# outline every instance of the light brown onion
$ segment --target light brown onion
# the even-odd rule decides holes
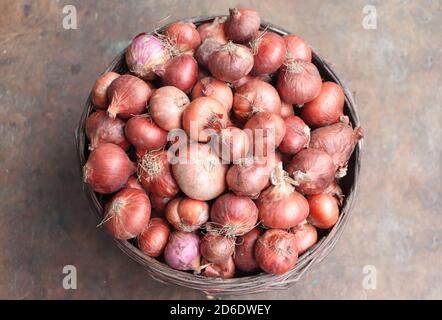
[[[169,223],[174,226],[176,230],[187,232],[191,232],[196,230],[200,228],[203,224],[207,222],[209,217],[209,205],[204,201],[196,200],[189,198],[178,197],[172,200],[167,204],[166,208],[165,215]]]
[[[210,142],[214,150],[221,159],[226,163],[238,163],[247,156],[249,148],[249,139],[247,134],[242,130],[238,128],[234,127],[228,127],[221,130],[218,135],[215,135]]]
[[[259,270],[259,267],[256,261],[255,256],[255,246],[256,242],[263,232],[260,228],[255,228],[250,231],[241,237],[237,238],[237,244],[235,249],[234,260],[235,266],[240,270],[244,272],[249,273],[255,272]]]
[[[307,148],[310,140],[310,128],[306,125],[302,119],[294,115],[288,117],[284,120],[286,125],[286,132],[284,138],[279,146],[279,150],[283,153],[293,155],[305,148]]]
[[[265,272],[276,275],[283,274],[291,270],[295,265],[298,257],[296,243],[296,239],[294,235],[283,230],[277,229],[272,229],[266,231],[257,241],[255,247],[255,257],[258,264]]]
[[[307,199],[309,204],[310,210],[308,221],[313,225],[321,229],[328,229],[335,225],[338,220],[339,216],[339,209],[338,202],[336,198],[327,194],[323,193],[310,196]]]
[[[270,84],[258,79],[252,79],[235,90],[233,101],[233,110],[237,118],[243,121],[247,121],[255,114],[259,112],[271,112],[279,115],[281,111],[281,101],[277,90]]]
[[[212,207],[210,213],[210,218],[213,223],[221,229],[223,233],[232,236],[242,235],[248,232],[254,228],[258,219],[258,210],[254,202],[248,197],[235,195],[232,193],[227,193],[217,198]]]
[[[286,62],[290,62],[296,60],[302,60],[306,61],[311,62],[312,58],[312,51],[310,46],[301,38],[292,34],[290,34],[283,37],[286,47]]]
[[[320,94],[322,83],[321,77],[315,65],[309,62],[300,60],[295,60],[282,67],[278,77],[278,79],[276,87],[282,100],[292,104],[296,104],[301,105],[313,100]]]
[[[195,100],[196,98],[204,96],[213,98],[222,104],[228,113],[231,110],[233,102],[233,94],[231,88],[224,82],[216,79],[212,77],[207,77],[198,81],[195,85],[192,91],[192,100]]]
[[[296,182],[298,191],[310,195],[320,193],[324,191],[334,179],[335,171],[332,159],[327,153],[319,149],[308,148],[297,153],[292,159],[287,168],[287,172],[293,177]]]
[[[95,82],[93,88],[91,92],[91,98],[92,102],[97,109],[101,109],[105,110],[109,105],[109,101],[107,95],[107,91],[110,85],[114,80],[120,76],[120,74],[113,72],[106,72],[99,77]]]
[[[221,163],[220,159],[211,149],[209,145],[192,143],[182,150],[179,150],[178,154],[179,158],[175,160],[172,166],[173,174],[180,188],[188,197],[199,200],[207,201],[215,198],[222,194],[226,188],[225,178],[228,166]]]
[[[167,131],[175,129],[181,128],[182,115],[184,111],[190,103],[190,101],[186,94],[178,88],[171,86],[165,86],[156,90],[151,97],[149,105],[149,113],[156,124],[163,129]]]
[[[229,14],[230,14],[225,23],[225,32],[229,39],[236,42],[244,43],[251,39],[252,37],[259,29],[261,21],[259,14],[257,11],[251,9],[241,8],[229,8]]]
[[[117,118],[113,119],[108,117],[105,111],[100,110],[93,113],[87,118],[85,128],[85,132],[90,142],[89,150],[93,150],[98,146],[103,143],[111,143],[115,144],[119,146],[126,151],[129,149],[130,145],[124,134],[124,130],[125,122],[122,120]]]
[[[135,116],[128,120],[125,127],[125,134],[127,138],[136,149],[142,151],[148,152],[153,150],[157,150],[162,148],[166,145],[167,141],[167,132],[159,127],[149,118],[145,115],[141,115],[139,116]]]
[[[201,254],[207,261],[217,263],[222,262],[226,260],[233,255],[235,247],[235,243],[233,238],[220,234],[216,232],[209,232],[202,238],[200,246],[200,250]]]
[[[250,43],[251,50],[254,55],[254,66],[251,72],[256,75],[263,74],[270,74],[276,72],[281,66],[283,64],[286,57],[286,45],[282,37],[274,32],[263,31],[256,34],[253,38]]]
[[[152,93],[152,90],[146,82],[132,75],[125,74],[117,78],[112,82],[107,91],[108,97],[110,101],[110,104],[107,110],[108,114],[112,119],[118,116],[124,119],[130,118],[131,116],[139,114],[143,112],[147,104]]]
[[[170,227],[164,219],[156,217],[151,219],[145,228],[137,238],[137,243],[140,250],[148,256],[152,257],[156,257],[160,256],[163,252],[167,244],[170,233]]]
[[[190,104],[185,110],[183,114],[182,124],[184,129],[190,138],[196,141],[207,142],[211,136],[220,131],[221,129],[226,127],[228,118],[226,110],[220,102],[210,97],[199,97],[192,101]]]
[[[95,192],[104,193],[104,194],[116,192],[124,186],[128,179],[136,170],[135,166],[121,147],[110,143],[105,143],[100,145],[92,151],[86,163],[83,168],[83,178],[85,183],[88,183]]]
[[[149,221],[151,212],[151,207],[149,199],[145,192],[137,189],[128,188],[120,191],[116,194],[106,206],[103,222],[108,232],[114,237],[120,240],[126,240],[137,237],[142,232]]]

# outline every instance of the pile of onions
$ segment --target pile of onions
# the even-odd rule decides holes
[[[265,157],[273,152],[280,144],[285,136],[286,126],[283,119],[277,114],[269,112],[259,112],[252,117],[246,124],[244,128],[249,136],[250,145],[254,147],[250,149],[256,157]]]
[[[107,91],[108,99],[109,97],[110,104],[107,110],[108,115],[112,118],[118,116],[124,119],[130,118],[131,116],[139,114],[143,112],[147,104],[152,93],[151,87],[144,81],[132,75],[121,75],[112,82]]]
[[[182,154],[178,154],[179,157],[188,161],[179,161],[172,165],[173,174],[181,190],[189,197],[198,200],[206,201],[214,199],[224,192],[226,188],[226,183],[225,178],[228,166],[222,163],[216,154],[211,149],[209,145],[192,143],[187,147]]]
[[[152,34],[142,33],[135,37],[125,51],[126,69],[119,63],[114,69],[123,73],[106,72],[96,80],[91,91],[91,110],[85,122],[85,134],[90,151],[84,149],[87,160],[83,168],[83,177],[90,191],[94,191],[104,210],[102,223],[112,236],[136,246],[146,256],[155,258],[176,270],[191,271],[206,277],[226,279],[262,272],[278,275],[290,271],[295,265],[298,255],[307,253],[337,223],[344,197],[340,184],[355,146],[364,133],[361,128],[353,128],[345,114],[345,92],[338,83],[323,80],[312,60],[312,50],[306,41],[295,35],[281,36],[260,25],[261,19],[257,11],[243,8],[232,8],[228,17],[215,19],[197,26],[186,21],[172,23]]]
[[[330,155],[336,168],[342,168],[346,167],[348,161],[357,143],[363,136],[363,130],[359,127],[352,129],[350,125],[346,122],[349,118],[344,118],[344,122],[340,122],[335,124],[319,128],[313,131],[311,135],[310,146],[312,148],[323,150]]]
[[[310,46],[301,38],[295,35],[291,34],[283,37],[286,47],[286,62],[291,62],[295,60],[302,60],[306,61],[311,62],[312,58],[312,51]]]
[[[186,94],[178,88],[171,86],[165,86],[155,90],[150,99],[149,108],[149,113],[156,124],[164,130],[169,131],[175,129],[181,128],[182,116],[184,111],[190,103],[190,101]]]
[[[277,114],[280,114],[281,110],[281,101],[277,90],[270,84],[256,78],[254,78],[236,89],[233,100],[233,110],[237,118],[243,121],[247,121],[255,114],[259,112],[269,112]]]
[[[275,228],[286,229],[294,227],[306,219],[309,213],[309,208],[308,203],[304,196],[296,191],[282,168],[282,163],[280,163],[272,173],[272,185],[263,191],[257,199],[256,204],[259,211],[259,219],[263,225],[269,228]]]
[[[188,53],[192,54],[197,47],[201,44],[201,37],[194,24],[189,22],[177,22],[171,24],[167,26],[164,32],[164,35],[172,46],[181,53]]]
[[[320,94],[322,83],[321,77],[315,65],[309,62],[301,60],[295,60],[295,61],[288,63],[281,68],[281,71],[278,77],[277,85],[277,89],[282,99],[288,103],[301,105],[314,99]]]
[[[309,126],[314,128],[321,127],[335,123],[339,121],[343,115],[344,101],[345,103],[344,93],[341,87],[337,83],[327,81],[322,83],[322,87],[319,96],[304,105],[301,112],[301,117]]]
[[[189,270],[199,273],[200,271],[200,267],[201,259],[199,247],[200,247],[200,239],[199,235],[195,232],[188,233],[188,232],[175,231],[170,234],[168,242],[164,251],[164,258],[166,263],[171,267],[175,269],[184,271]]]
[[[235,266],[240,270],[244,272],[249,273],[256,272],[259,268],[258,264],[255,258],[255,253],[254,251],[256,242],[263,232],[260,228],[254,228],[243,236],[238,238],[237,243],[235,250],[234,259]]]
[[[207,261],[217,263],[222,262],[226,260],[233,255],[235,247],[235,243],[234,238],[227,236],[217,232],[209,232],[203,237],[201,241],[200,248],[201,254]]]
[[[193,100],[199,97],[209,97],[213,98],[222,104],[228,113],[231,110],[233,102],[233,94],[231,88],[224,82],[216,79],[212,77],[205,77],[197,82],[194,87],[191,95]]]
[[[285,273],[290,270],[295,266],[298,256],[296,239],[294,234],[278,229],[272,229],[266,231],[263,235],[258,238],[255,247],[255,257],[259,267],[268,273],[277,275]]]
[[[151,257],[156,257],[160,256],[163,252],[167,244],[170,233],[170,227],[164,219],[155,217],[157,218],[152,218],[143,231],[139,234],[137,238],[137,242],[138,246],[142,252]]]
[[[324,150],[308,148],[297,153],[293,158],[287,167],[287,171],[294,179],[296,183],[298,191],[310,195],[320,193],[324,191],[334,179],[335,174],[335,170],[332,159]]]
[[[114,237],[121,240],[127,240],[138,236],[142,232],[149,221],[151,213],[151,206],[149,198],[143,190],[128,188],[120,191],[116,194],[106,206],[103,222],[102,222],[109,233]]]
[[[120,76],[120,74],[113,72],[106,72],[97,79],[94,84],[93,88],[91,92],[91,98],[92,102],[97,109],[103,109],[103,110],[107,108],[109,104],[109,100],[107,96],[107,91],[110,85],[114,80]]]
[[[228,38],[233,41],[240,43],[244,43],[251,39],[258,31],[260,26],[261,20],[259,14],[255,11],[250,9],[242,8],[230,8],[229,11],[230,14],[225,23],[225,32]]]
[[[284,62],[286,57],[286,45],[282,37],[272,32],[262,31],[264,32],[259,33],[251,40],[250,45],[252,52],[254,55],[254,66],[252,70],[252,74],[270,74],[276,72],[281,66]]]
[[[166,206],[165,215],[169,223],[177,230],[186,232],[190,232],[198,230],[202,225],[208,221],[209,217],[209,205],[204,201],[196,200],[189,198],[185,198],[179,197],[170,201]]]
[[[161,151],[152,151],[145,154],[138,162],[138,175],[141,183],[146,190],[162,197],[173,197],[179,192],[179,188],[171,171],[171,166],[168,160],[168,156],[167,151],[159,150]]]
[[[125,56],[127,65],[131,72],[142,79],[147,80],[152,80],[156,77],[154,69],[166,63],[170,58],[169,52],[163,42],[155,36],[144,33],[141,33],[134,38],[128,48],[127,48]]]
[[[100,145],[92,151],[86,163],[83,168],[83,178],[84,182],[89,184],[94,191],[105,194],[116,192],[124,186],[131,175],[135,173],[136,169],[135,165],[129,158],[123,149],[114,144],[109,143],[105,143]]]
[[[321,193],[310,196],[307,199],[310,207],[309,222],[318,228],[322,229],[326,229],[330,228],[335,225],[339,217],[339,211],[338,200],[330,194]]]
[[[119,146],[125,151],[129,150],[130,144],[126,138],[124,132],[125,122],[122,120],[117,118],[113,119],[108,117],[105,111],[101,111],[99,110],[90,115],[86,121],[85,131],[88,139],[90,140],[90,144],[89,149],[93,150],[101,144],[104,143],[112,143]]]
[[[166,145],[167,141],[167,132],[159,127],[149,118],[145,116],[141,115],[139,116],[135,116],[128,120],[125,127],[125,134],[127,138],[134,147],[138,150],[148,152],[153,150],[157,150],[162,148]]]
[[[188,107],[185,110],[183,114],[182,124],[184,129],[191,139],[202,142],[206,142],[211,138],[209,137],[222,129],[226,127],[228,118],[226,110],[220,102],[210,97],[199,97],[192,101]]]
[[[286,132],[282,141],[279,146],[279,150],[283,153],[293,155],[297,153],[303,149],[308,147],[310,139],[310,128],[306,125],[302,119],[294,115],[286,117],[284,121],[286,126]]]
[[[236,81],[250,73],[253,67],[254,60],[252,52],[245,46],[230,42],[224,45],[223,45],[211,54],[208,63],[208,68],[214,77],[222,81],[231,82]]]
[[[222,232],[230,236],[242,235],[248,232],[254,228],[258,220],[258,210],[256,205],[249,197],[243,196],[238,196],[231,193],[227,193],[216,199],[211,209],[210,214],[211,221],[215,223],[215,225],[222,226]]]
[[[249,148],[249,139],[247,134],[242,130],[236,127],[229,127],[221,130],[219,134],[215,135],[211,141],[211,143],[215,151],[220,158],[227,163],[240,163],[242,159],[246,158]]]

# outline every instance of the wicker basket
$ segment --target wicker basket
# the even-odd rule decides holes
[[[359,142],[349,162],[348,174],[342,181],[341,186],[345,195],[345,199],[338,222],[327,234],[323,236],[317,244],[301,256],[293,269],[285,274],[276,276],[264,273],[231,279],[214,279],[172,269],[165,264],[144,254],[129,241],[122,241],[114,239],[118,247],[125,253],[144,267],[152,278],[164,283],[174,284],[201,291],[210,296],[235,295],[250,294],[279,289],[287,289],[301,278],[311,267],[324,259],[331,251],[341,235],[348,220],[352,206],[356,197],[358,177],[360,168],[361,142]],[[333,81],[341,85],[345,93],[345,113],[350,119],[353,126],[360,126],[358,113],[350,92],[327,63],[313,52],[313,62],[317,67],[323,79],[329,81]],[[87,101],[75,134],[80,168],[85,164],[89,153],[87,139],[85,133],[85,123],[88,116],[93,110],[90,96]],[[101,195],[95,193],[87,184],[83,184],[84,190],[96,215],[101,219],[103,208],[103,199]],[[123,51],[108,67],[106,71],[114,71],[120,73],[128,72]],[[269,23],[262,23],[261,28],[265,28],[278,34],[285,35],[290,33]],[[188,18],[184,21],[192,22],[197,26],[206,22],[212,21],[215,17]],[[161,32],[162,28],[156,31]]]

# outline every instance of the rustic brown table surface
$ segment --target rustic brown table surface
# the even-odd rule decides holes
[[[21,299],[93,299],[134,298],[138,299],[205,298],[201,294],[182,288],[164,285],[151,279],[144,270],[121,253],[105,233],[95,227],[97,223],[81,190],[73,133],[89,91],[96,77],[138,32],[151,30],[160,24],[185,17],[226,13],[228,8],[238,3],[256,8],[265,19],[305,37],[319,53],[330,61],[355,94],[366,135],[358,200],[343,236],[330,256],[289,290],[243,297],[247,299],[404,298],[442,298],[442,181],[441,177],[442,75],[442,5],[440,1],[319,1],[229,1],[85,1],[27,1],[1,0],[0,8],[0,298]],[[76,266],[78,282],[76,290],[65,290],[62,285],[64,265]],[[63,29],[64,5],[74,5],[77,12],[77,30]],[[373,7],[363,7],[372,4],[377,11],[377,29],[363,28],[363,19]],[[376,281],[364,286],[366,271],[372,276],[376,271]]]

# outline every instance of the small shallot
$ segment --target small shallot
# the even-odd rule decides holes
[[[238,128],[234,127],[228,127],[221,130],[218,134],[213,137],[210,143],[213,147],[218,156],[227,163],[238,163],[247,156],[249,148],[249,139],[247,134],[242,130]]]
[[[164,258],[166,263],[171,267],[175,269],[184,271],[191,270],[197,273],[201,272],[200,271],[200,266],[201,259],[199,247],[200,245],[200,240],[199,235],[195,232],[188,233],[188,232],[175,231],[170,234],[168,242],[164,251]]]
[[[165,215],[169,223],[173,225],[177,230],[186,232],[190,232],[194,231],[198,229],[205,223],[206,223],[209,217],[209,205],[204,201],[196,200],[189,198],[178,197],[172,200],[168,203],[166,208]]]
[[[222,104],[228,113],[231,110],[233,102],[233,94],[231,88],[224,82],[216,79],[212,77],[207,77],[198,81],[195,85],[192,91],[192,100],[202,96],[214,98]]]
[[[147,255],[151,257],[156,257],[160,256],[163,252],[167,244],[170,233],[170,227],[164,219],[156,217],[151,219],[145,228],[137,238],[137,243],[140,250]]]
[[[95,82],[93,88],[91,92],[91,98],[92,102],[97,109],[101,109],[105,110],[109,105],[109,101],[107,95],[107,91],[110,85],[114,80],[120,76],[118,73],[112,72],[106,72],[99,77]]]
[[[311,62],[312,58],[312,51],[310,46],[301,38],[295,35],[291,34],[283,37],[286,47],[287,51],[286,52],[286,62],[290,62],[296,60],[302,60],[306,61]]]
[[[310,138],[310,128],[306,125],[302,119],[294,115],[291,115],[284,120],[286,125],[286,132],[284,138],[279,146],[279,150],[283,153],[293,155],[303,149],[308,147],[309,142]]]
[[[308,221],[313,225],[321,229],[328,229],[335,225],[338,220],[339,216],[339,209],[338,202],[336,198],[327,194],[323,193],[310,196],[307,199],[309,204],[310,210]]]
[[[164,32],[164,35],[172,46],[181,53],[193,53],[196,48],[200,45],[201,41],[201,37],[194,24],[189,22],[177,22],[171,24],[167,26]]]
[[[298,251],[298,255],[300,255],[307,251],[310,248],[317,243],[318,238],[318,234],[316,229],[313,225],[306,223],[301,223],[301,224],[291,229],[290,228],[290,232],[294,234],[296,238],[296,242]]]
[[[158,149],[162,148],[166,145],[167,141],[167,132],[159,127],[148,117],[144,115],[135,116],[128,120],[125,127],[125,134],[127,138],[131,143],[137,150],[142,150],[147,152]]]
[[[263,232],[260,228],[255,228],[250,231],[241,237],[237,238],[237,244],[235,250],[234,258],[235,266],[240,270],[244,272],[249,273],[255,272],[259,270],[258,264],[255,258],[255,246],[256,242]]]
[[[228,42],[228,39],[224,31],[224,19],[217,17],[212,22],[208,22],[198,26],[197,30],[199,33],[200,37],[203,42],[207,39],[213,39],[219,43],[224,44]]]
[[[154,70],[161,78],[163,86],[173,86],[185,92],[190,92],[196,82],[198,78],[198,65],[196,60],[191,55],[185,54],[181,54],[171,59],[164,65],[158,67]]]
[[[207,261],[217,263],[222,262],[226,260],[234,254],[235,244],[234,238],[215,232],[209,232],[202,238],[200,246],[200,250],[201,254]]]
[[[251,39],[258,31],[260,26],[261,20],[258,12],[255,11],[255,10],[243,8],[230,8],[229,11],[230,14],[227,20],[226,20],[224,29],[226,34],[230,40],[241,43],[244,43]]]
[[[235,271],[235,265],[232,257],[230,257],[226,260],[218,263],[210,263],[205,259],[204,258],[202,264],[204,268],[204,270],[202,271],[202,275],[207,277],[229,279],[234,277]]]
[[[275,33],[266,31],[262,31],[264,32],[257,33],[251,41],[250,44],[251,49],[254,56],[254,66],[252,70],[252,74],[269,74],[273,73],[279,69],[284,62],[286,57],[286,45],[282,37]]]

